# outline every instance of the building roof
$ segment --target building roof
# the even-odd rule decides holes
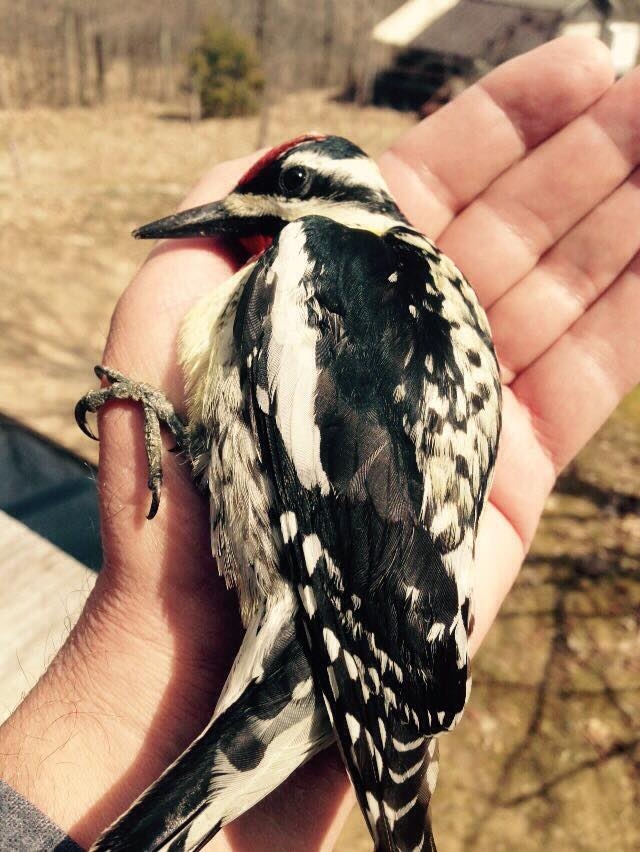
[[[632,68],[636,63],[640,54],[640,24],[636,21],[611,21],[608,25],[610,36],[610,46],[613,66],[617,75],[622,75]]]
[[[511,6],[523,10],[536,10],[568,14],[575,12],[578,9],[588,4],[591,0],[494,0],[478,0],[478,2],[487,2],[493,5]]]
[[[491,56],[501,61],[524,52],[559,34],[579,34],[603,38],[611,47],[613,64],[618,74],[623,74],[637,62],[640,51],[640,25],[639,20],[640,0],[617,0],[613,8],[613,15],[604,27],[603,17],[592,0],[409,0],[374,27],[372,35],[378,42],[401,48],[412,48],[470,59]]]
[[[397,47],[416,46],[464,56],[477,56],[474,46],[481,49],[488,39],[521,20],[523,11],[527,12],[535,27],[566,13],[573,12],[587,4],[588,0],[409,0],[374,27],[372,34],[376,41]]]
[[[386,44],[403,47],[408,45],[430,25],[437,19],[457,4],[458,0],[409,0],[377,24],[374,28],[372,34],[376,41]]]

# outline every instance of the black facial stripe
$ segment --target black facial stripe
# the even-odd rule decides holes
[[[212,232],[214,234],[238,236],[249,235],[257,233],[267,236],[274,236],[279,233],[283,225],[282,220],[275,216],[265,215],[263,216],[231,216],[222,222],[219,228]]]
[[[327,160],[366,159],[366,154],[359,148],[347,140],[339,137],[329,137],[325,140],[305,142],[295,147],[264,167],[260,173],[236,189],[237,194],[251,194],[265,196],[285,196],[280,185],[280,178],[290,165],[289,161],[301,153],[317,154]],[[299,197],[306,199],[318,199],[336,202],[349,202],[368,208],[370,211],[393,215],[398,218],[403,219],[394,201],[388,193],[372,189],[363,185],[349,184],[332,174],[315,171],[312,166],[306,166],[312,178]],[[292,193],[287,197],[292,198],[298,197]],[[329,171],[331,163],[326,163]]]
[[[239,194],[273,195],[278,193],[278,181],[283,163],[281,160],[275,160],[263,168],[254,178],[247,182],[236,188],[235,192]]]
[[[365,186],[354,184],[346,184],[334,176],[312,171],[312,178],[308,188],[302,196],[303,200],[317,199],[338,203],[349,202],[366,208],[371,211],[392,215],[400,219],[404,218],[389,194],[385,192],[372,190]],[[239,194],[249,194],[285,197],[279,186],[281,167],[286,167],[286,162],[271,164],[251,181],[243,185],[236,190]],[[290,200],[296,196],[289,196]]]
[[[397,206],[389,194],[381,191],[376,191],[362,185],[352,184],[346,184],[335,176],[316,172],[311,183],[308,198],[320,199],[338,202],[352,202],[376,212],[398,214]]]

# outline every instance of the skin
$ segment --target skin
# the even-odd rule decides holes
[[[477,551],[474,650],[479,646],[519,570],[556,476],[640,378],[640,232],[635,224],[640,220],[640,70],[614,85],[607,51],[598,41],[561,38],[506,64],[406,134],[379,161],[397,201],[416,226],[435,239],[468,275],[488,311],[504,375],[504,429],[491,498],[482,519]],[[111,403],[100,417],[100,480],[105,566],[76,628],[40,682],[0,730],[0,774],[82,844],[87,844],[184,749],[208,719],[242,636],[234,595],[224,589],[209,550],[206,501],[194,491],[185,460],[165,453],[163,498],[157,518],[147,524],[146,464],[140,411],[128,403]],[[183,403],[182,379],[176,364],[176,335],[183,314],[198,297],[230,274],[240,259],[216,242],[184,241],[158,245],[117,304],[102,362],[163,389],[180,407]],[[219,850],[330,850],[353,800],[337,752],[331,750],[313,760],[270,797],[223,832],[208,848]],[[188,207],[223,196],[255,158],[246,158],[213,168],[183,202]]]

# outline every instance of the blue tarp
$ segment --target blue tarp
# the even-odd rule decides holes
[[[0,416],[0,509],[54,544],[93,570],[99,570],[102,560],[95,468],[89,464],[6,418]]]

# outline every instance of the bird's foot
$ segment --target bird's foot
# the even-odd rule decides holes
[[[148,461],[148,486],[152,496],[150,509],[147,518],[151,519],[156,515],[159,505],[163,476],[161,459],[162,447],[160,428],[161,423],[165,424],[172,434],[176,442],[174,450],[182,452],[188,450],[187,431],[186,425],[176,413],[172,404],[162,392],[145,383],[132,380],[115,370],[102,366],[95,366],[95,373],[99,379],[106,379],[110,384],[97,390],[90,391],[79,400],[75,408],[75,419],[82,432],[94,440],[98,439],[87,425],[86,419],[87,413],[95,413],[107,402],[112,399],[133,401],[141,404],[144,416],[145,447]]]

